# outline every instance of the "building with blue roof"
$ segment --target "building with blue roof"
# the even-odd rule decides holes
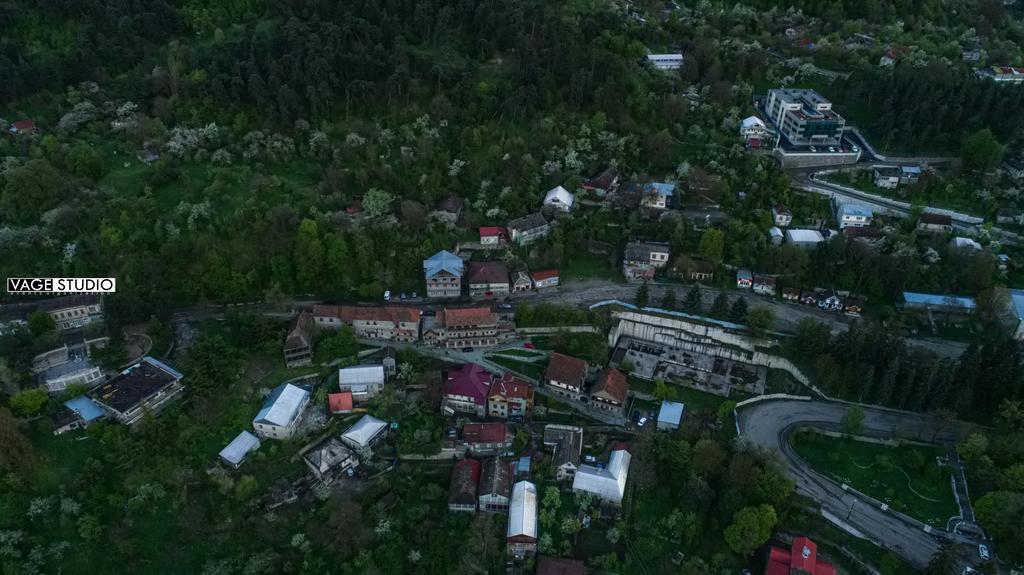
[[[656,182],[652,182],[641,185],[641,205],[644,207],[658,209],[666,209],[670,207],[675,193],[676,184],[672,183]]]
[[[872,224],[873,212],[870,207],[864,205],[851,203],[840,203],[837,208],[836,215],[837,222],[840,229],[848,227],[864,227]]]
[[[448,298],[459,297],[462,292],[462,278],[465,272],[465,263],[460,257],[443,249],[424,261],[423,266],[426,285],[426,294],[428,298]]]
[[[682,403],[670,401],[663,401],[658,414],[656,427],[658,430],[671,431],[678,429],[686,406]]]
[[[913,292],[903,292],[903,308],[907,310],[927,312],[936,312],[967,315],[971,314],[977,309],[977,304],[974,298],[961,296],[917,293]]]
[[[1024,342],[1024,290],[1016,289],[998,288],[994,299],[997,318],[1002,325],[1007,328],[1016,340]]]
[[[80,396],[64,402],[64,408],[53,416],[54,434],[58,435],[76,429],[83,428],[106,417],[106,413],[103,408],[88,396]]]

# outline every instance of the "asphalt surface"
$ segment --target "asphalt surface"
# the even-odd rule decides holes
[[[960,561],[965,565],[975,561],[971,553],[977,540],[935,529],[931,534],[925,532],[921,523],[892,510],[882,509],[881,503],[856,493],[844,490],[839,483],[813,470],[792,448],[788,436],[801,426],[837,430],[849,407],[845,404],[792,400],[768,400],[742,407],[738,412],[738,425],[743,442],[766,452],[778,454],[785,473],[795,481],[797,491],[815,500],[827,514],[876,544],[899,555],[916,567],[923,568],[945,540],[961,545]],[[923,415],[864,407],[865,417],[862,435],[890,439],[896,438],[936,443],[954,442],[962,430],[956,425],[941,428]]]

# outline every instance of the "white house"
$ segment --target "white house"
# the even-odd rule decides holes
[[[641,185],[641,206],[648,208],[659,209],[666,209],[669,207],[675,192],[676,185],[674,183],[654,182]]]
[[[899,185],[901,172],[899,168],[895,166],[875,166],[873,169],[874,183],[876,187],[887,189],[891,189],[895,188]]]
[[[950,240],[949,246],[957,250],[981,251],[982,247],[978,242],[970,238],[964,237],[955,237]]]
[[[544,206],[552,206],[562,211],[567,212],[571,211],[574,203],[574,195],[563,187],[559,185],[547,192],[543,202]]]
[[[383,389],[385,381],[384,365],[362,365],[342,368],[338,372],[339,390],[343,392],[347,391],[351,392],[354,405],[364,403],[374,397]]]
[[[306,390],[291,384],[283,384],[275,389],[268,397],[253,422],[254,429],[260,437],[285,440],[292,438],[300,424],[304,412],[310,400],[310,393]]]
[[[358,451],[367,450],[374,444],[385,436],[389,424],[371,415],[367,414],[361,418],[341,436],[342,442]]]
[[[870,225],[872,221],[873,213],[869,207],[860,204],[846,203],[840,203],[837,209],[836,218],[840,229],[851,227],[864,227]]]
[[[668,401],[663,401],[659,410],[656,426],[658,430],[668,431],[677,430],[679,427],[685,407],[683,403]]]
[[[618,504],[623,500],[631,457],[629,452],[624,449],[617,449],[612,452],[608,465],[604,468],[588,465],[582,465],[576,472],[573,483],[573,491],[590,493],[603,500]]]
[[[669,54],[649,54],[646,56],[647,62],[651,64],[655,69],[664,71],[671,70],[676,70],[681,68],[683,64],[683,54],[671,53]]]
[[[259,439],[250,432],[243,430],[240,434],[233,439],[219,454],[220,458],[227,464],[237,469],[241,465],[251,452],[258,450],[261,444]]]
[[[776,205],[772,207],[771,213],[774,225],[781,228],[787,227],[792,223],[793,215],[791,211],[782,205]]]

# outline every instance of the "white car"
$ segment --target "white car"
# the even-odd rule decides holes
[[[391,297],[391,293],[390,290],[386,290],[384,293],[384,301],[390,301]]]
[[[984,560],[988,560],[990,556],[987,546],[983,544],[979,544],[978,549],[980,558]]]
[[[836,151],[834,147],[829,147],[828,150],[830,153],[834,153]]]
[[[638,422],[638,427],[642,427],[646,424],[647,420],[647,417],[641,417]]]

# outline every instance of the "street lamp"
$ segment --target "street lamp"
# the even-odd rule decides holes
[[[854,498],[850,506],[846,519],[848,521],[857,502],[858,502],[856,498]]]

